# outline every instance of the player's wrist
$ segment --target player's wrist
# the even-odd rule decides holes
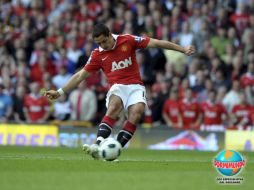
[[[187,48],[186,47],[182,47],[181,45],[180,49],[180,53],[181,52],[185,54],[187,52]]]
[[[59,94],[61,96],[65,94],[64,90],[61,88],[60,87],[57,91]]]

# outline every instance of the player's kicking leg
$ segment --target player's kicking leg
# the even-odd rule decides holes
[[[113,95],[110,98],[109,104],[108,105],[108,109],[106,114],[102,120],[101,125],[100,123],[99,128],[97,134],[97,138],[95,144],[90,145],[86,144],[83,145],[83,149],[86,153],[90,155],[95,159],[99,159],[99,152],[98,150],[99,146],[104,140],[105,139],[109,137],[114,126],[117,120],[118,116],[123,108],[121,99],[117,96]]]
[[[117,139],[123,147],[127,144],[134,134],[136,130],[136,125],[140,120],[143,114],[145,108],[145,104],[140,102],[133,105],[129,106],[128,111],[128,119],[125,123],[122,130],[119,133],[117,137]]]
[[[111,118],[108,116],[104,116],[98,130],[97,134],[97,138],[95,144],[90,145],[86,144],[83,145],[83,149],[86,153],[91,155],[93,158],[97,159],[99,158],[99,154],[98,150],[99,146],[104,140],[105,139],[109,137],[111,133],[113,127],[116,121],[116,120]]]

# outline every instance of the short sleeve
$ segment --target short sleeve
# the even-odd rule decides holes
[[[132,40],[136,49],[141,49],[146,48],[150,40],[150,38],[145,36],[137,36],[131,35]]]
[[[95,52],[93,51],[90,56],[85,66],[84,65],[84,69],[88,72],[93,73],[99,70],[100,68],[101,70],[101,60],[99,59],[98,58],[95,54]]]

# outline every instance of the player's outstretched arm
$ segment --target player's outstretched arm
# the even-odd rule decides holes
[[[189,56],[190,55],[194,54],[195,52],[196,51],[194,46],[189,46],[183,47],[179,45],[172,42],[167,41],[165,40],[161,40],[150,38],[150,40],[147,46],[149,48],[161,48],[170,50],[174,50],[180,52],[181,52]]]
[[[64,86],[63,88],[57,90],[49,90],[44,93],[45,96],[51,100],[57,99],[58,98],[64,93],[70,92],[71,90],[75,88],[86,78],[91,74],[82,68],[81,70],[74,74]]]

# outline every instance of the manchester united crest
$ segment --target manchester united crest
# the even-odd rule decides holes
[[[125,52],[129,49],[128,48],[126,45],[122,45],[121,48],[122,51]]]

